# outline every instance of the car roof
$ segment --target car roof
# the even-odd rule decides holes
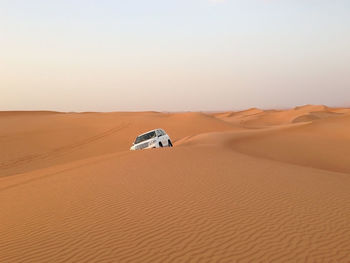
[[[138,137],[149,133],[152,132],[156,132],[154,131],[160,130],[165,131],[163,129],[157,128],[158,129],[154,129],[146,132],[139,135],[138,136]]]

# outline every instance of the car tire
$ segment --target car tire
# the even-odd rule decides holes
[[[159,142],[159,147],[162,148],[163,146],[161,142]]]
[[[171,141],[172,140],[168,140],[168,147],[173,147],[173,145]]]

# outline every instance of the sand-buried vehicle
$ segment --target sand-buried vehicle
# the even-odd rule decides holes
[[[130,149],[131,150],[138,150],[154,148],[168,147],[172,147],[173,145],[169,136],[163,129],[156,129],[149,131],[138,136]]]

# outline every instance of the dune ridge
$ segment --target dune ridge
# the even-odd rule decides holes
[[[212,113],[161,113],[157,112],[111,113],[22,114],[0,115],[0,262],[350,262],[350,157],[349,153],[350,111],[322,106],[307,105],[287,110],[264,110],[254,109],[238,112]],[[164,128],[173,139],[175,147],[134,152],[128,150],[132,141],[139,133],[158,127]]]

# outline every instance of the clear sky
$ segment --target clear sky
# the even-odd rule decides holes
[[[0,110],[114,111],[145,110],[173,111],[192,110],[232,110],[252,107],[273,108],[283,108],[306,104],[326,104],[332,106],[350,106],[350,0],[172,0],[89,0],[0,0]]]

